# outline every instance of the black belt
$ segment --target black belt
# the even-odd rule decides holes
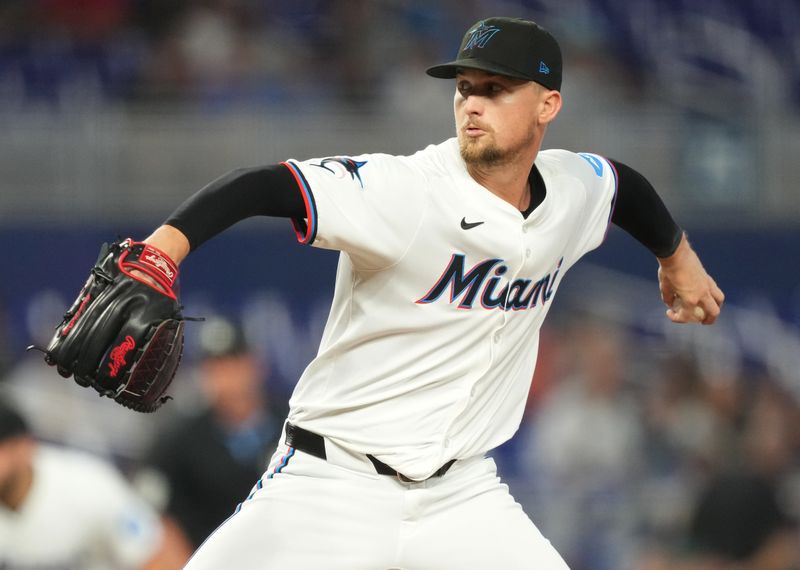
[[[286,445],[322,459],[327,460],[324,440],[323,436],[319,435],[287,422],[286,427]],[[407,482],[416,482],[400,473],[371,455],[367,453],[368,458],[374,466],[378,474],[385,475],[395,476],[402,481]],[[431,475],[431,477],[439,477],[444,475],[455,462],[455,458],[446,463]]]

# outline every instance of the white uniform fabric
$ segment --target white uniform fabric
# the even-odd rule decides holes
[[[287,162],[304,194],[308,218],[294,222],[300,241],[341,251],[333,303],[319,352],[300,379],[290,401],[289,421],[325,438],[326,460],[284,445],[273,458],[268,471],[241,506],[200,548],[186,567],[190,570],[285,568],[295,570],[433,570],[502,568],[506,570],[565,570],[566,564],[510,495],[485,453],[510,438],[519,427],[536,360],[539,329],[563,274],[583,254],[600,244],[607,230],[616,191],[616,176],[610,163],[600,157],[555,150],[540,152],[535,163],[547,187],[546,197],[527,219],[515,208],[476,183],[468,174],[454,138],[405,158],[378,154]],[[417,483],[377,473],[366,454],[371,454]],[[452,458],[459,460],[442,476],[427,478]]]
[[[471,179],[459,152],[456,138],[406,157],[373,154],[344,159],[319,159],[289,163],[304,187],[308,209],[308,230],[300,238],[319,247],[341,250],[334,299],[319,351],[300,379],[290,401],[289,421],[355,451],[371,454],[412,479],[424,479],[449,460],[481,455],[511,438],[520,424],[536,361],[539,331],[562,276],[580,257],[603,242],[616,194],[616,174],[611,163],[597,156],[552,149],[540,152],[535,162],[547,188],[546,198],[527,219],[515,208]],[[464,230],[461,222],[481,225]]]
[[[277,568],[292,570],[475,570],[569,570],[549,541],[543,537],[497,477],[494,462],[487,458],[474,458],[456,463],[444,476],[417,483],[404,483],[393,477],[376,474],[371,464],[332,444],[327,446],[329,457],[327,461],[282,445],[274,455],[267,473],[238,511],[213,533],[189,562],[185,570],[218,570],[225,567],[240,570],[259,570]]]
[[[152,557],[161,539],[161,528],[157,515],[136,496],[120,474],[109,465],[83,453],[39,444],[35,453],[33,482],[29,494],[18,512],[0,506],[0,568],[12,570],[56,570],[67,569],[98,570],[138,568]]]

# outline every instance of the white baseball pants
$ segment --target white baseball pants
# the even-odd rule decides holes
[[[378,474],[366,457],[355,456],[326,442],[328,460],[320,459],[282,444],[271,460],[268,470],[239,509],[203,543],[185,568],[189,570],[467,570],[569,570],[565,562],[517,504],[497,476],[494,461],[485,457],[457,461],[444,476],[417,483],[403,483],[396,477]]]

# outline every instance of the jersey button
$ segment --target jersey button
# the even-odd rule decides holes
[[[532,253],[530,248],[527,248],[525,252],[525,256],[528,258],[530,258]]]
[[[528,230],[527,226],[523,225],[522,230],[523,233],[527,233],[528,231]]]
[[[500,342],[501,337],[501,333],[497,332],[496,332],[493,337],[494,343],[496,344]]]

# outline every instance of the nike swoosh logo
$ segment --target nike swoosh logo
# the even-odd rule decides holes
[[[467,222],[465,218],[462,218],[462,219],[460,223],[462,229],[467,230],[472,229],[484,223],[483,221],[475,222]]]

